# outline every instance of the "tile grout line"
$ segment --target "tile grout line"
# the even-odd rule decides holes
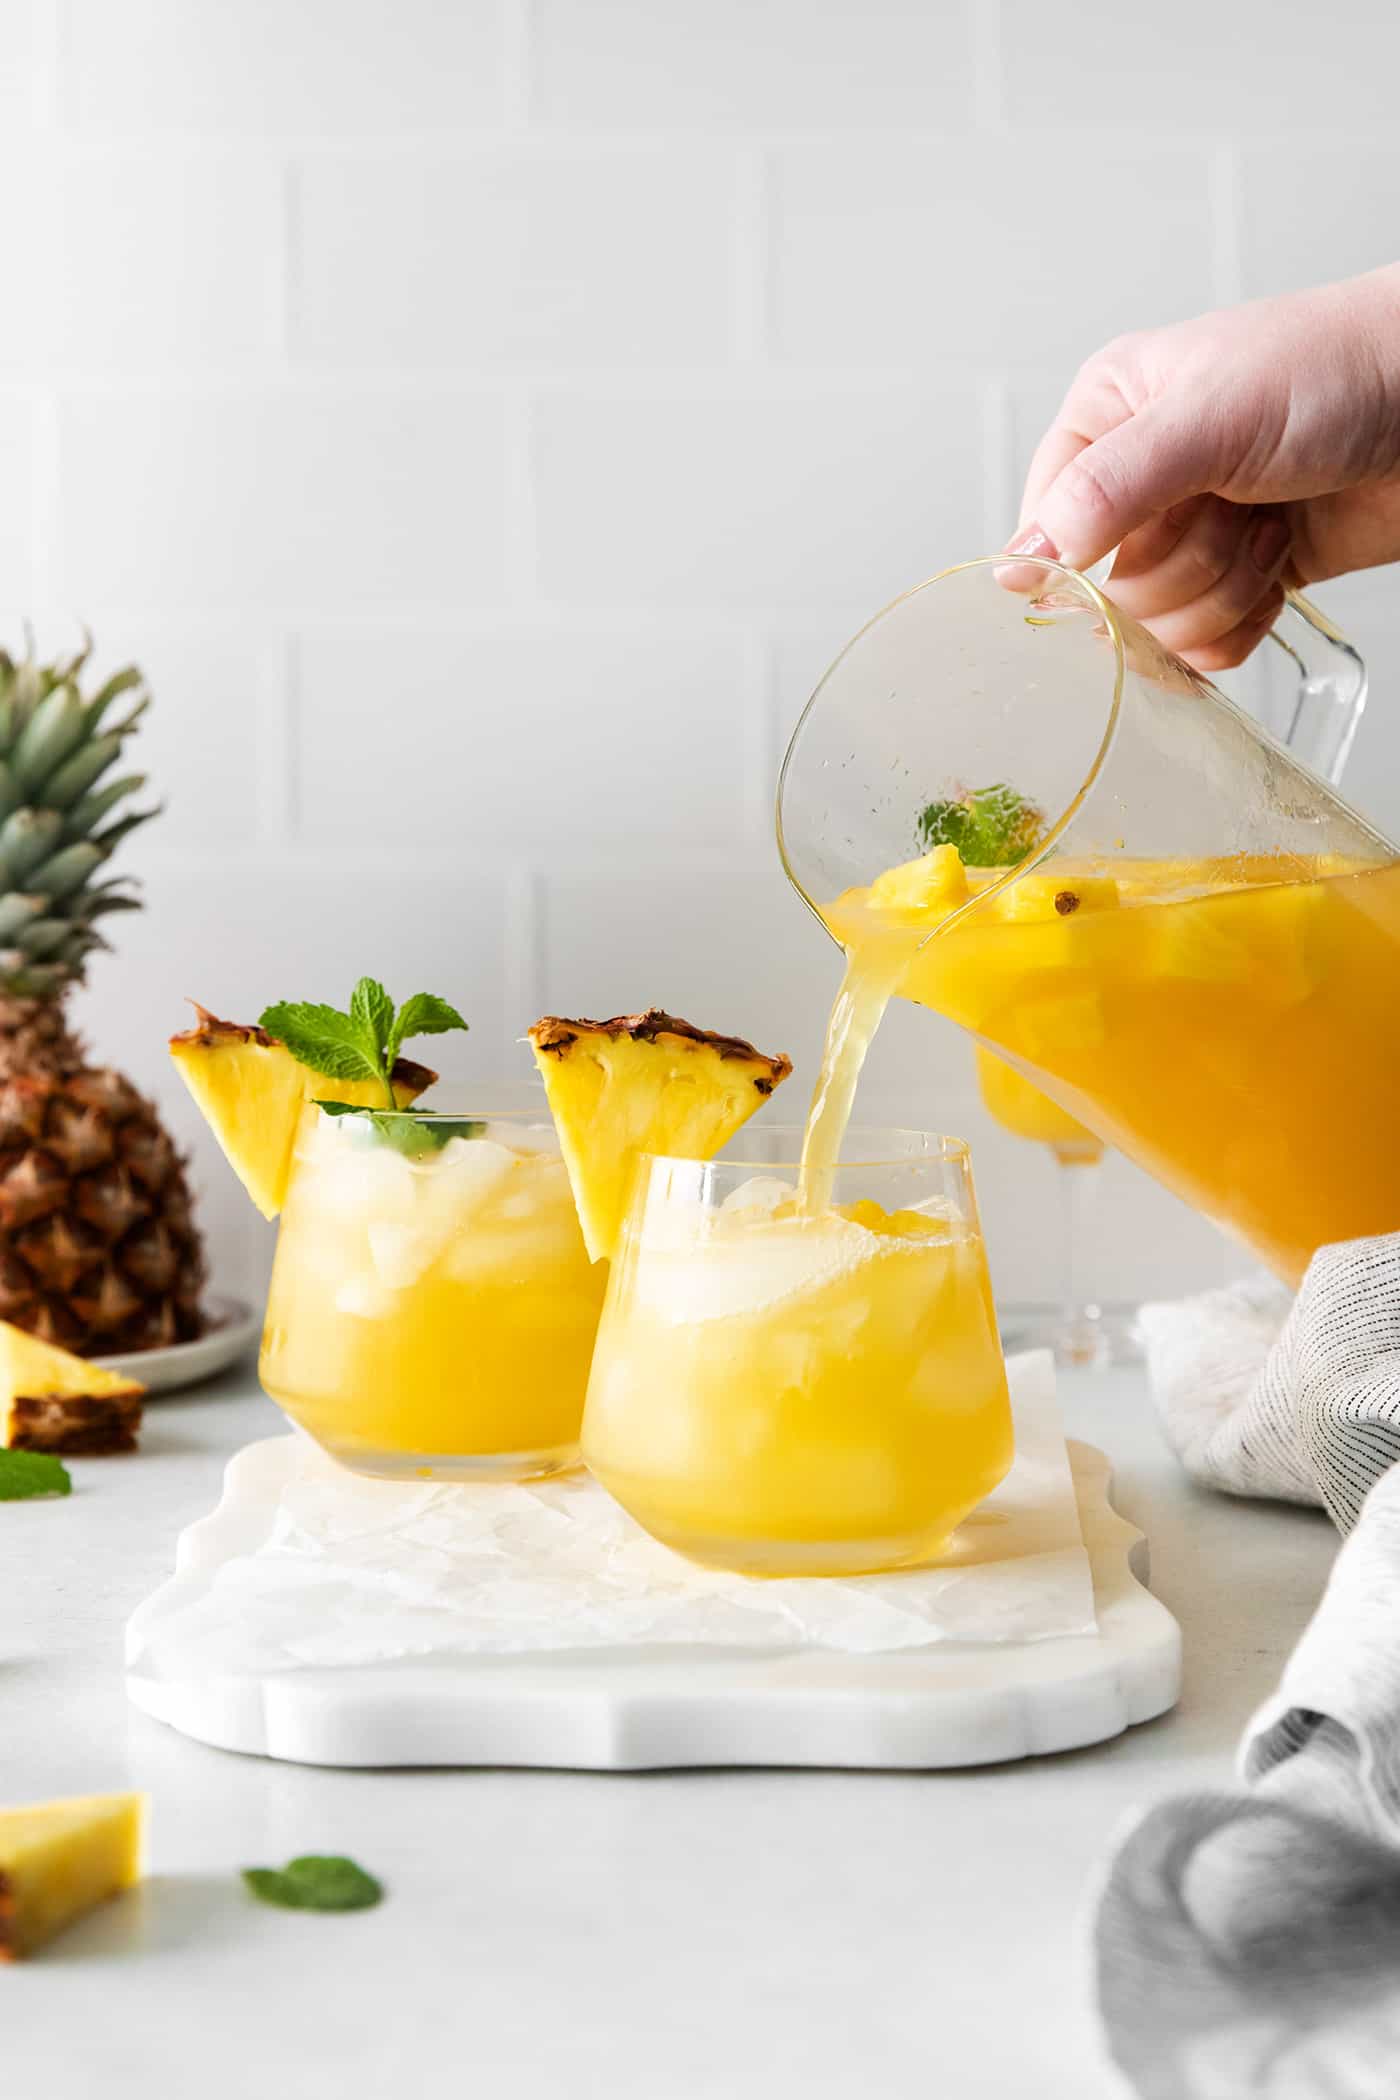
[[[504,130],[508,138],[523,138],[531,132],[533,19],[532,0],[499,0],[502,10],[502,81]]]
[[[763,146],[741,145],[733,160],[733,194],[731,299],[731,339],[735,361],[742,366],[765,365],[771,354],[774,240],[773,223],[774,170]]]
[[[280,250],[268,330],[270,349],[278,356],[284,374],[293,362],[293,347],[299,331],[304,252],[304,229],[301,167],[290,155],[281,165],[279,192],[279,224]]]
[[[1016,522],[1021,493],[1014,485],[1014,446],[1010,390],[1003,376],[986,377],[978,388],[984,467],[984,489],[983,546],[978,552],[992,552],[1007,542]]]
[[[283,628],[268,651],[261,687],[258,730],[256,783],[259,833],[268,845],[285,846],[296,844],[301,831],[303,778],[302,662],[300,636]]]
[[[1231,145],[1220,143],[1210,153],[1207,178],[1212,230],[1212,272],[1214,296],[1219,305],[1235,304],[1243,298],[1243,275],[1240,172],[1237,150]]]
[[[1000,0],[963,0],[967,10],[972,58],[972,98],[975,127],[979,131],[1004,136],[1010,133],[1005,114],[1002,20]]]
[[[501,1049],[507,1071],[513,1061],[512,1050],[516,1033],[522,1034],[547,1005],[544,952],[546,903],[543,879],[537,871],[521,863],[511,866],[506,877],[502,937],[502,981],[506,1008]]]

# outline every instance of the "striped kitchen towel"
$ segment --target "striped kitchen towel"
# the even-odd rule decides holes
[[[1106,2046],[1131,2091],[1150,2100],[1400,2100],[1400,1468],[1400,1234],[1326,1247],[1316,1256],[1294,1303],[1273,1283],[1245,1283],[1180,1305],[1147,1307],[1140,1320],[1153,1389],[1171,1443],[1194,1478],[1229,1492],[1324,1505],[1346,1537],[1323,1599],[1270,1700],[1247,1729],[1240,1757],[1241,1790],[1174,1798],[1150,1810],[1109,1862],[1093,1925],[1095,1981]]]

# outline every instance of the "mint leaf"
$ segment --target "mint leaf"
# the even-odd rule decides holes
[[[435,995],[421,993],[412,996],[400,1010],[389,1034],[385,1053],[390,1070],[403,1042],[421,1035],[467,1030],[468,1024],[453,1006]]]
[[[350,1004],[350,1016],[364,1034],[373,1040],[378,1055],[382,1058],[394,1020],[394,1005],[383,985],[369,977],[362,977],[356,985]]]
[[[359,1021],[327,1005],[299,1002],[278,1002],[266,1008],[260,1018],[261,1025],[280,1040],[300,1063],[325,1076],[343,1079],[382,1078],[378,1040]]]
[[[344,1912],[377,1906],[384,1894],[382,1885],[346,1856],[306,1855],[291,1860],[285,1869],[243,1868],[242,1879],[252,1894],[262,1901],[280,1907],[310,1911]]]
[[[52,1454],[0,1447],[0,1502],[51,1496],[67,1496],[71,1491],[71,1477],[62,1462]]]
[[[470,1139],[483,1135],[487,1126],[483,1120],[438,1115],[433,1110],[390,1111],[326,1100],[319,1100],[314,1104],[331,1117],[357,1116],[371,1128],[378,1140],[409,1158],[422,1157],[441,1150],[455,1137]]]
[[[1045,829],[1043,813],[1031,802],[1003,782],[967,792],[961,799],[929,803],[918,817],[918,833],[926,851],[946,843],[955,846],[965,867],[1002,867],[1016,865],[1034,849]]]

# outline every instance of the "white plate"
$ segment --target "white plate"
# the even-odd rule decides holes
[[[99,1357],[94,1360],[103,1368],[143,1382],[152,1398],[184,1389],[208,1379],[235,1362],[258,1341],[262,1315],[245,1301],[211,1293],[204,1302],[208,1329],[197,1339],[151,1350]]]

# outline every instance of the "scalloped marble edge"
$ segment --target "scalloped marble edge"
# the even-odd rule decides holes
[[[167,1680],[158,1671],[159,1622],[213,1566],[255,1545],[265,1531],[267,1451],[278,1438],[247,1447],[228,1465],[221,1504],[179,1535],[174,1576],[139,1609],[128,1630],[142,1650],[126,1676],[129,1698],[140,1710],[205,1745],[287,1761],[338,1767],[509,1766],[619,1771],[712,1766],[786,1766],[932,1770],[1013,1760],[1099,1743],[1172,1708],[1181,1690],[1181,1637],[1173,1616],[1146,1588],[1148,1541],[1110,1506],[1110,1464],[1098,1449],[1070,1439],[1068,1448],[1095,1591],[1099,1633],[1023,1644],[939,1646],[869,1658],[798,1649],[788,1655],[664,1649],[548,1656],[462,1658],[269,1673],[266,1677]]]

